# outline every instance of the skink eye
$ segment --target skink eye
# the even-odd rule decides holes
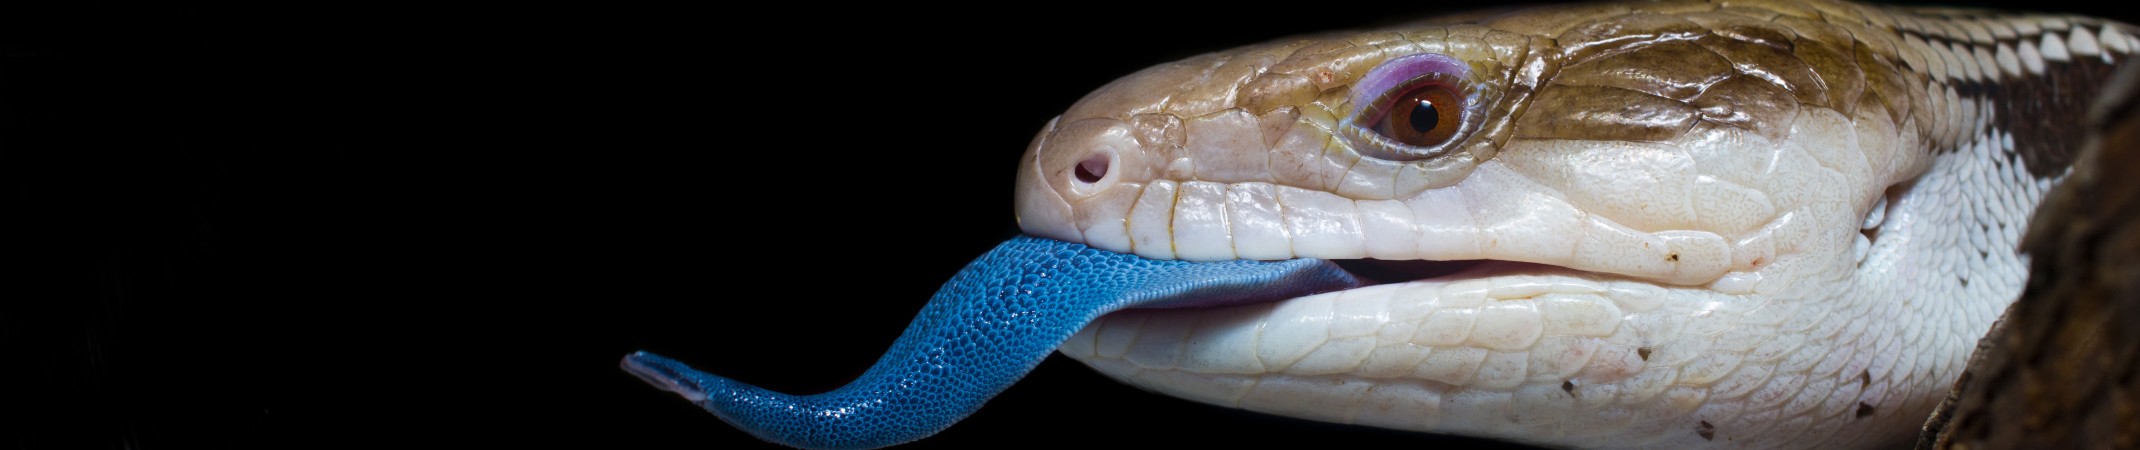
[[[1470,85],[1469,65],[1450,57],[1437,54],[1416,54],[1391,59],[1372,69],[1354,85],[1352,99],[1354,112],[1344,129],[1355,149],[1364,156],[1394,161],[1411,161],[1427,159],[1442,155],[1457,147],[1479,125],[1481,113],[1477,93]]]
[[[1460,121],[1465,112],[1455,94],[1445,87],[1437,84],[1418,87],[1396,98],[1388,107],[1388,113],[1369,128],[1379,134],[1405,144],[1418,147],[1432,147],[1448,142],[1456,133],[1461,126]]]

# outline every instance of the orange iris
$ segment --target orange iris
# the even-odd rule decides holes
[[[1390,112],[1373,127],[1380,134],[1408,145],[1420,147],[1429,147],[1441,144],[1452,138],[1458,130],[1462,113],[1459,101],[1453,93],[1441,86],[1423,86],[1394,99],[1390,106]]]

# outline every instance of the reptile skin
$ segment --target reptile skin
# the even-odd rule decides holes
[[[1051,347],[1125,383],[1192,400],[1314,420],[1491,437],[1551,446],[1878,448],[1907,444],[1963,368],[1976,341],[2021,290],[2028,263],[2014,248],[2039,198],[2071,169],[2082,112],[2101,82],[2140,46],[2129,26],[2080,17],[1812,2],[1661,2],[1560,6],[1438,19],[1393,28],[1282,39],[1155,66],[1099,88],[1040,131],[1019,168],[1017,219],[1026,234],[978,259],[946,285],[879,363],[849,387],[812,397],[767,393],[643,353],[626,357],[624,368],[769,441],[811,448],[872,448],[918,439],[952,424],[1035,365]],[[1378,124],[1383,102],[1423,74],[1438,77],[1462,103],[1446,111],[1459,131],[1444,144],[1392,145]],[[1392,264],[1367,260],[1431,260],[1439,264]],[[1241,263],[1245,260],[1289,260],[1289,266]],[[1134,286],[1167,286],[1160,296]]]

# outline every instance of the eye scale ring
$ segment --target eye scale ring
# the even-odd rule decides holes
[[[1471,74],[1468,66],[1463,62],[1445,55],[1430,53],[1423,53],[1392,58],[1373,68],[1356,83],[1351,99],[1356,113],[1375,103],[1376,98],[1388,95],[1391,91],[1424,75],[1441,74],[1467,80]]]
[[[1455,148],[1475,129],[1483,116],[1478,93],[1471,85],[1471,71],[1466,63],[1446,55],[1424,53],[1393,58],[1377,66],[1355,83],[1351,96],[1352,114],[1345,119],[1340,131],[1362,156],[1393,161],[1417,161],[1441,156]]]

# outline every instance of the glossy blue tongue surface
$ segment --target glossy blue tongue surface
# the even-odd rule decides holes
[[[795,447],[818,449],[876,448],[908,442],[935,434],[965,417],[1029,372],[1076,331],[1103,314],[1126,308],[1213,306],[1278,300],[1359,286],[1361,282],[1328,260],[1190,262],[1147,259],[1056,240],[1019,236],[999,245],[962,269],[933,296],[889,350],[857,380],[827,393],[800,396],[773,392],[692,369],[674,360],[641,351],[624,357],[623,368],[655,386],[680,394],[730,424],[768,441]]]

